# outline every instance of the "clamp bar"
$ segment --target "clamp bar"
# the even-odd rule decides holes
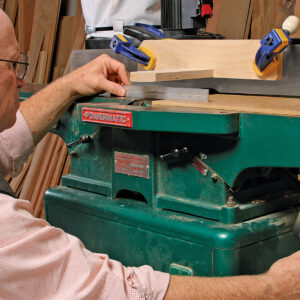
[[[261,46],[257,52],[254,60],[253,65],[255,71],[258,76],[263,77],[268,74],[272,72],[273,70],[277,69],[279,61],[278,56],[291,42],[291,40],[288,34],[285,30],[279,29],[274,29],[268,33],[260,42]]]

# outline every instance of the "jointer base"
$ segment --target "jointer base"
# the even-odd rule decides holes
[[[110,258],[121,261],[124,265],[129,266],[151,265],[155,269],[174,274],[208,276],[225,276],[241,274],[254,274],[265,272],[273,262],[298,250],[300,246],[300,241],[294,238],[292,231],[298,212],[297,207],[270,214],[237,224],[224,224],[220,222],[170,211],[149,208],[146,203],[128,199],[112,200],[102,195],[62,186],[58,186],[47,191],[45,195],[45,217],[52,224],[81,239],[87,248],[94,252],[108,254]]]

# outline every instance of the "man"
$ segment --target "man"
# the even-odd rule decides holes
[[[49,225],[45,220],[34,218],[31,213],[32,207],[28,201],[15,199],[2,178],[8,173],[17,174],[33,148],[58,119],[72,102],[80,96],[94,94],[104,90],[121,96],[126,94],[121,84],[129,84],[125,66],[107,56],[100,56],[93,61],[49,85],[43,90],[21,104],[19,110],[17,87],[24,86],[25,61],[19,61],[19,50],[12,25],[4,12],[0,10],[0,136],[0,189],[0,299],[154,299],[300,299],[300,252],[275,263],[266,274],[254,276],[243,276],[220,278],[210,278],[171,276],[165,273],[157,272],[148,266],[126,268],[116,261],[110,259],[104,254],[98,254],[88,251],[77,238]]]

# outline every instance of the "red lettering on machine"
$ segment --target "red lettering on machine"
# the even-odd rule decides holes
[[[95,108],[82,107],[81,111],[82,119],[83,122],[106,124],[118,126],[128,127],[132,127],[132,114],[131,112],[121,111],[110,110]]]

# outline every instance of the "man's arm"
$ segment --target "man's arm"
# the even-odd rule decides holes
[[[300,250],[294,254],[286,258],[280,260],[275,263],[266,274],[249,276],[222,277],[218,278],[179,276],[171,276],[169,287],[165,296],[165,300],[194,300],[192,299],[226,300],[245,299],[249,300],[288,299],[300,299]]]
[[[21,103],[20,109],[32,133],[35,145],[37,144],[59,119],[70,105],[77,99],[83,96],[93,95],[102,91],[106,91],[119,96],[125,96],[125,90],[121,84],[130,85],[125,66],[121,63],[111,58],[107,55],[101,55],[87,64],[77,69],[73,72],[55,81],[42,90],[25,101]]]

